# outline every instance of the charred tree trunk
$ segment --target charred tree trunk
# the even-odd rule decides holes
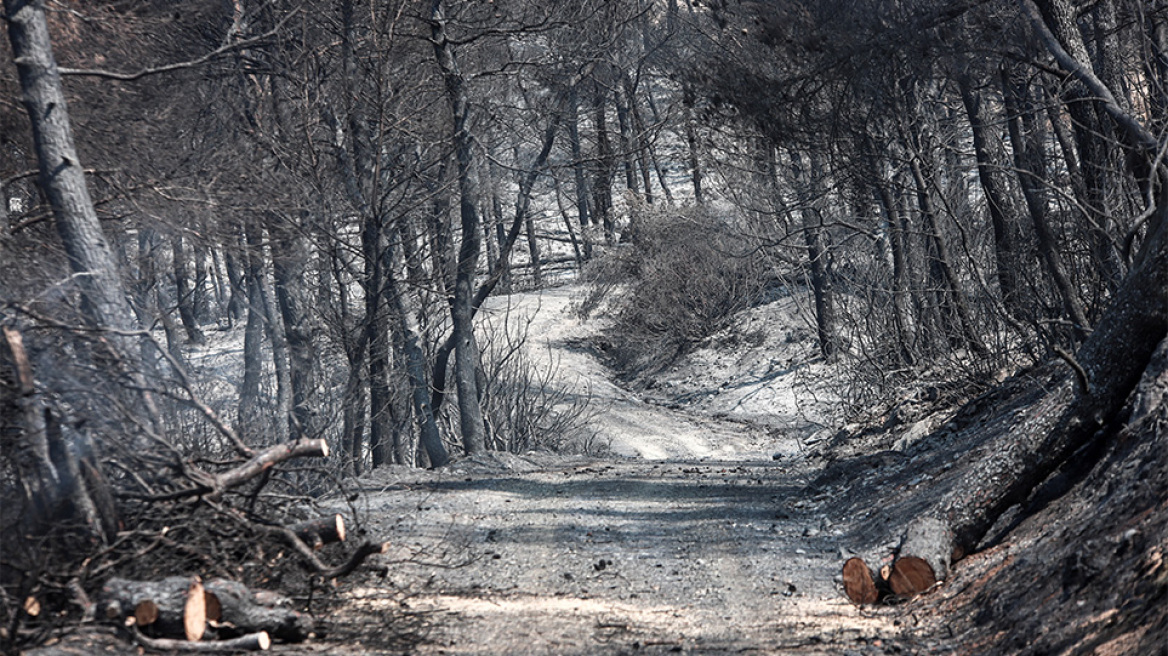
[[[594,125],[597,136],[597,159],[593,187],[594,209],[594,223],[598,223],[603,227],[606,243],[611,244],[615,239],[615,228],[613,214],[613,199],[612,194],[613,174],[615,167],[614,158],[607,120],[607,97],[602,87],[598,83],[594,107]]]
[[[700,159],[700,144],[697,131],[697,126],[694,111],[695,95],[693,89],[687,85],[683,91],[683,122],[684,122],[695,202],[701,205],[704,201],[702,183],[703,183]]]
[[[637,103],[636,86],[630,75],[626,74],[622,77],[622,87],[624,91],[624,96],[632,121],[633,139],[638,167],[641,173],[641,179],[644,191],[645,203],[651,206],[654,202],[651,183],[651,171],[649,161],[649,138],[644,121]]]
[[[620,139],[621,157],[626,189],[637,195],[639,191],[637,176],[637,165],[634,156],[635,149],[633,132],[627,96],[621,88],[617,88],[614,93],[616,101],[616,108]]]
[[[182,323],[189,343],[201,346],[207,342],[199,326],[194,303],[194,292],[189,278],[190,266],[181,234],[174,234],[172,238],[173,273],[175,281],[176,301]]]
[[[988,351],[974,329],[972,311],[953,267],[948,245],[941,232],[936,208],[930,193],[928,184],[922,171],[920,157],[912,157],[910,167],[916,187],[920,211],[925,220],[929,238],[934,249],[933,265],[940,271],[944,288],[938,292],[947,299],[946,304],[951,306],[957,323],[956,336],[979,355],[985,355]]]
[[[1008,191],[1008,184],[1000,171],[1000,150],[988,132],[990,123],[986,114],[980,91],[973,87],[973,82],[967,74],[959,78],[960,91],[971,129],[979,179],[984,192],[993,233],[996,275],[1003,304],[1009,313],[1015,317],[1024,315],[1025,303],[1020,294],[1020,286],[1017,279],[1021,266],[1012,218],[1016,213]]]
[[[227,315],[232,327],[245,318],[245,311],[248,304],[246,279],[243,268],[240,264],[236,249],[233,244],[225,249],[224,255],[230,292],[227,308]],[[238,243],[239,239],[233,238],[234,242]]]
[[[266,322],[262,286],[262,241],[260,229],[253,221],[245,227],[247,248],[246,255],[246,279],[248,294],[248,310],[244,336],[244,372],[239,394],[239,403],[237,432],[242,435],[262,435],[266,432],[261,427],[267,423],[263,412],[260,392],[263,372],[262,362],[264,326]]]
[[[588,198],[589,194],[585,171],[585,167],[579,128],[579,102],[577,90],[575,85],[568,90],[567,130],[571,154],[573,162],[574,184],[577,218],[580,228],[583,245],[583,258],[589,261],[592,257],[592,247],[590,235],[591,218]]]
[[[1070,87],[1066,108],[1072,119],[1074,133],[1079,154],[1085,195],[1082,200],[1101,277],[1105,288],[1112,291],[1122,278],[1122,259],[1113,239],[1114,219],[1110,212],[1108,191],[1117,183],[1113,178],[1113,158],[1108,140],[1114,132],[1111,126],[1105,123],[1098,107],[1090,101],[1093,92],[1077,79]],[[1090,67],[1091,58],[1081,31],[1077,24],[1077,8],[1066,0],[1038,0],[1043,20],[1056,42],[1072,58],[1082,66]]]
[[[1013,147],[1015,167],[1034,230],[1039,254],[1058,294],[1067,317],[1073,322],[1077,339],[1081,339],[1091,329],[1085,310],[1073,285],[1068,276],[1055,235],[1048,221],[1043,185],[1046,178],[1046,164],[1041,151],[1043,141],[1039,122],[1035,120],[1034,109],[1023,86],[1012,81],[1008,72],[1003,68],[1002,75],[1003,93],[1009,118],[1009,134]]]
[[[481,452],[486,449],[486,430],[476,377],[479,355],[473,328],[472,296],[480,246],[477,190],[473,177],[473,143],[469,122],[469,100],[464,78],[458,67],[453,44],[447,39],[444,0],[434,0],[431,9],[431,25],[433,46],[443,78],[452,114],[460,200],[461,243],[459,248],[451,312],[455,342],[455,380],[459,398],[460,424],[464,448],[469,455]]]
[[[379,217],[369,216],[365,221],[362,240],[366,270],[364,283],[365,297],[365,342],[368,346],[368,369],[370,428],[369,440],[373,469],[390,462],[389,448],[392,438],[390,372],[390,341],[388,318],[385,304],[386,298],[386,254],[387,248]]]
[[[823,357],[829,361],[835,358],[838,348],[836,337],[834,294],[831,273],[828,265],[830,257],[824,241],[821,207],[823,201],[818,182],[822,172],[820,165],[813,154],[809,162],[805,162],[802,153],[792,153],[791,158],[799,179],[800,199],[804,239],[808,255],[808,269],[815,305],[817,340]]]
[[[76,150],[63,87],[52,49],[43,1],[4,0],[8,36],[20,81],[22,102],[29,116],[39,172],[40,186],[51,207],[56,231],[61,240],[83,300],[83,310],[93,328],[132,331],[138,327],[116,266],[115,259],[99,222]],[[147,341],[118,332],[108,333],[106,342],[115,352],[115,358],[130,377],[140,403],[136,404],[144,424],[161,434],[161,419],[143,372],[144,352],[153,354],[153,345]]]
[[[897,350],[903,363],[911,366],[917,360],[911,347],[913,341],[912,334],[913,319],[908,294],[908,271],[907,260],[906,227],[897,202],[887,185],[882,180],[878,185],[875,192],[877,200],[885,215],[889,234],[888,243],[892,264],[892,291],[893,311],[896,328]]]
[[[308,293],[305,277],[310,258],[302,226],[284,224],[279,217],[271,216],[272,252],[275,292],[284,330],[283,334],[288,356],[288,377],[290,392],[288,422],[290,440],[314,437],[318,429],[314,420],[315,407],[316,365],[313,322],[308,310]]]
[[[449,462],[449,456],[443,443],[435,415],[435,408],[431,405],[430,386],[427,378],[426,359],[417,322],[406,304],[399,284],[392,270],[387,278],[388,294],[400,337],[400,345],[405,357],[405,365],[415,417],[419,427],[419,441],[425,451],[431,467],[441,467]]]

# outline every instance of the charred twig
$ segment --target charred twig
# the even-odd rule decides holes
[[[1086,396],[1090,394],[1090,383],[1088,375],[1083,367],[1072,354],[1054,344],[1051,349],[1058,357],[1066,362],[1071,368],[1075,375],[1079,391],[1081,395]]]
[[[267,651],[271,644],[271,640],[266,631],[250,634],[228,640],[199,642],[173,639],[150,638],[142,634],[135,625],[132,629],[134,640],[144,648],[156,651],[179,651],[201,653],[217,653],[235,651]]]

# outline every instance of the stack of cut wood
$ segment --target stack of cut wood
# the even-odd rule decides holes
[[[860,605],[871,604],[893,597],[904,599],[910,598],[928,590],[947,577],[953,557],[952,550],[953,534],[945,523],[935,518],[923,518],[911,523],[902,540],[892,564],[877,571],[870,567],[862,558],[852,557],[843,564],[843,584],[845,593],[852,602]]]
[[[291,600],[272,592],[251,589],[235,581],[215,579],[203,583],[199,577],[174,576],[155,581],[136,581],[119,578],[110,579],[102,589],[102,606],[106,618],[128,627],[143,646],[153,649],[194,651],[267,650],[273,638],[288,642],[299,642],[308,638],[313,629],[313,619],[308,615],[291,609]]]

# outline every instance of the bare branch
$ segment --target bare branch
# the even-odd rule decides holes
[[[196,59],[143,69],[132,73],[125,73],[100,69],[88,69],[58,68],[60,75],[65,76],[97,77],[121,81],[135,81],[144,77],[197,67],[207,63],[218,57],[255,45],[276,35],[291,18],[298,13],[299,9],[294,9],[278,22],[271,30],[251,38],[222,46],[211,51]]]

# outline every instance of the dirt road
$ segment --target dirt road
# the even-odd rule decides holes
[[[460,462],[438,473],[389,468],[368,479],[370,531],[393,542],[387,577],[347,592],[345,618],[387,618],[383,632],[336,624],[335,631],[351,633],[356,649],[438,654],[806,653],[879,653],[906,644],[889,615],[863,612],[843,600],[836,581],[846,529],[827,513],[824,499],[811,498],[805,488],[809,474],[795,444],[776,443],[767,431],[642,402],[613,383],[610,375],[578,341],[591,329],[570,313],[570,293],[555,290],[509,303],[530,318],[528,346],[548,363],[558,363],[560,384],[590,389],[600,407],[596,429],[611,441],[612,458],[496,454]],[[501,317],[502,304],[488,309]]]

